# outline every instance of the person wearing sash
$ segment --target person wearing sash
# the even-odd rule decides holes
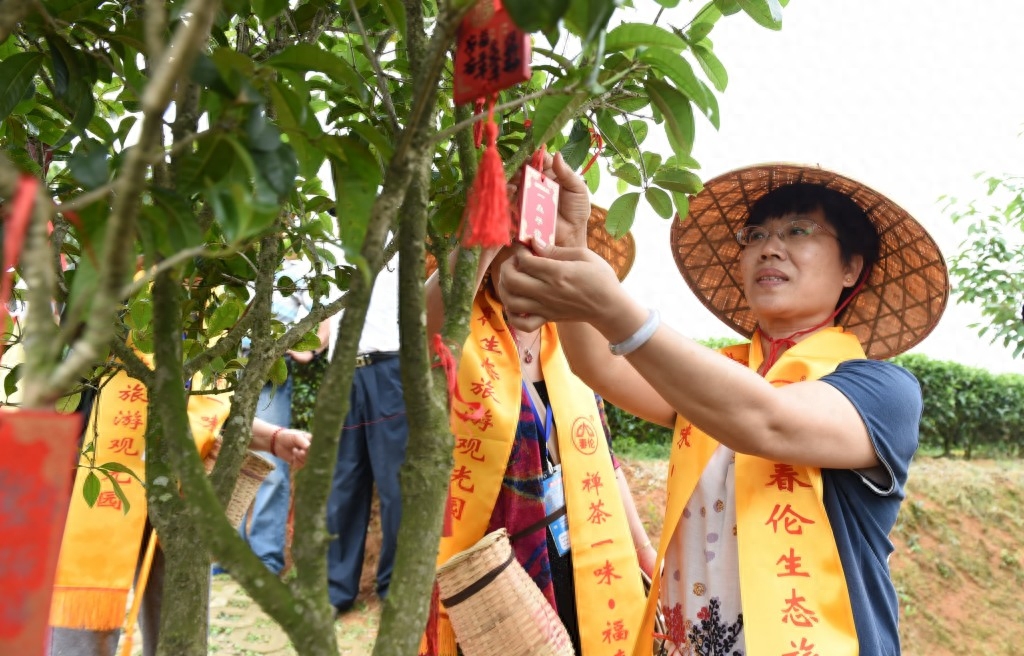
[[[122,492],[131,504],[127,514],[109,482],[104,481],[94,507],[88,506],[82,491],[89,472],[89,453],[83,453],[76,477],[60,550],[49,621],[50,629],[48,656],[115,656],[131,592],[144,588],[139,617],[143,656],[157,654],[165,565],[162,549],[157,545],[146,582],[135,580],[153,532],[147,516],[145,491],[140,480],[127,476],[118,476]],[[148,395],[144,385],[121,370],[105,381],[89,407],[83,409],[88,419],[83,444],[93,443],[96,461],[118,463],[145,480],[144,459]],[[254,418],[250,448],[269,452],[298,468],[305,463],[311,437],[309,433]],[[196,446],[202,456],[209,452],[230,409],[230,395],[206,394],[189,396],[188,415]]]
[[[565,624],[576,654],[586,656],[629,654],[636,637],[645,597],[641,569],[652,570],[655,553],[637,513],[627,483],[610,450],[610,436],[602,401],[571,372],[559,345],[558,329],[550,324],[520,332],[510,327],[494,283],[511,248],[485,250],[480,257],[470,333],[463,347],[458,372],[458,393],[452,401],[451,426],[455,441],[446,532],[441,539],[439,565],[496,529],[507,528],[515,556]],[[456,641],[442,603],[437,621],[428,626],[423,653],[455,656]],[[444,321],[436,272],[427,281],[428,334],[435,335]],[[559,169],[569,170],[558,156]]]
[[[644,419],[673,428],[665,517],[649,602],[634,654],[651,654],[655,639],[670,654],[885,656],[900,653],[897,596],[886,564],[893,548],[888,536],[896,520],[917,441],[922,404],[920,385],[909,372],[885,360],[918,344],[936,325],[948,299],[948,275],[937,245],[918,222],[888,198],[861,183],[817,167],[765,163],[712,178],[690,201],[688,217],[673,224],[671,241],[675,260],[686,282],[707,308],[750,341],[714,352],[660,324],[659,315],[631,298],[605,264],[585,247],[583,212],[564,217],[577,227],[556,245],[531,251],[520,246],[501,269],[499,291],[515,329],[528,330],[545,321],[557,321],[567,357],[579,376],[607,400]],[[588,194],[579,177],[564,182],[563,193]],[[655,637],[653,629],[658,601],[667,630]]]

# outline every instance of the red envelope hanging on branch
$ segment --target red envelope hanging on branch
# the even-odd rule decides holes
[[[530,79],[531,42],[529,35],[518,28],[499,0],[481,0],[467,14],[459,27],[454,72],[454,100],[458,105],[480,99]]]

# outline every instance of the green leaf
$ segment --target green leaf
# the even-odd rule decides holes
[[[252,156],[254,163],[263,178],[279,197],[284,197],[294,189],[294,184],[298,171],[298,164],[293,150],[288,143],[280,143],[277,149],[273,152],[253,152]]]
[[[9,397],[17,391],[18,387],[18,383],[22,376],[22,367],[23,363],[18,363],[13,366],[6,374],[4,377],[4,393],[6,397]]]
[[[693,51],[698,61],[708,78],[719,92],[725,91],[728,81],[728,76],[725,68],[721,62],[711,50],[703,45],[698,44],[693,47]]]
[[[570,0],[570,6],[564,17],[567,25],[571,31],[581,38],[584,49],[589,47],[605,29],[611,16],[621,3],[621,0]]]
[[[654,183],[664,189],[675,192],[679,192],[689,194],[697,194],[703,187],[701,179],[695,174],[685,169],[668,167],[662,167],[654,176]]]
[[[102,472],[110,482],[114,493],[122,503],[123,514],[127,515],[130,510],[131,505],[124,492],[120,484],[112,475],[105,471]]]
[[[381,7],[389,23],[398,30],[402,37],[403,42],[407,41],[408,36],[407,31],[407,23],[404,3],[400,0],[381,0]]]
[[[235,298],[229,298],[220,304],[209,317],[207,320],[207,333],[214,335],[228,330],[236,324],[244,309],[244,305]]]
[[[630,192],[617,197],[608,209],[606,220],[606,227],[609,233],[615,238],[623,237],[629,230],[634,222],[636,210],[639,202],[640,192]]]
[[[599,110],[595,113],[597,121],[597,124],[605,143],[610,145],[624,157],[632,145],[632,143],[627,131],[623,130],[621,126],[616,122],[614,113],[607,110]]]
[[[361,245],[367,228],[382,176],[379,164],[365,144],[348,137],[335,137],[336,144],[344,156],[343,160],[331,156],[332,172],[335,185],[337,201],[337,218],[339,231],[343,244],[349,247]]]
[[[350,63],[331,52],[312,44],[302,43],[286,48],[276,55],[267,60],[267,64],[275,68],[295,70],[303,73],[314,71],[322,73],[329,78],[353,91],[364,87],[365,82]]]
[[[87,504],[90,508],[94,506],[99,496],[101,485],[100,481],[95,472],[90,470],[87,475],[83,483],[82,493]]]
[[[570,168],[576,170],[587,161],[589,154],[591,142],[591,136],[586,121],[578,120],[574,122],[568,139],[565,145],[559,151]]]
[[[161,227],[167,241],[167,250],[164,254],[182,251],[200,245],[203,241],[203,234],[198,224],[192,207],[184,198],[167,190],[152,187],[151,194],[153,201],[153,206],[144,206],[144,215]],[[145,212],[149,208],[153,212]]]
[[[670,195],[665,191],[656,187],[649,187],[645,192],[645,198],[658,215],[664,218],[671,218],[673,211],[673,205]]]
[[[569,7],[569,0],[547,0],[540,2],[533,0],[504,0],[503,5],[508,11],[513,21],[522,30],[526,32],[549,31],[557,28],[559,22]]]
[[[141,484],[145,485],[145,482],[131,469],[122,463],[111,461],[99,466],[98,469],[126,474],[134,478]]]
[[[81,402],[82,394],[79,392],[75,392],[64,396],[57,400],[55,404],[55,410],[63,414],[74,412],[77,410]]]
[[[72,177],[76,180],[86,189],[93,189],[101,186],[108,181],[107,150],[102,144],[90,139],[83,139],[79,143],[74,152],[68,159],[68,166]]]
[[[15,107],[32,87],[34,78],[45,57],[42,53],[30,52],[22,52],[6,57],[0,64],[0,122],[8,117]]]
[[[778,0],[735,0],[745,13],[746,13],[760,25],[769,29],[776,30],[781,30],[782,26],[782,8]]]
[[[659,26],[642,23],[622,23],[607,33],[605,48],[608,53],[640,47],[660,47],[678,53],[687,48],[686,42],[674,33]]]
[[[697,78],[689,62],[684,58],[663,49],[651,49],[641,55],[641,60],[649,64],[672,81],[678,89],[700,108],[713,125],[718,126],[717,102],[712,94]]]
[[[642,162],[643,160],[645,170],[650,171],[656,171],[662,163],[662,157],[659,153],[649,152],[644,152],[642,155]]]
[[[56,150],[71,142],[76,137],[85,136],[85,130],[94,117],[95,113],[95,103],[94,98],[90,93],[85,94],[81,94],[74,108],[74,115],[70,125],[61,138],[53,144],[52,148]]]
[[[260,18],[264,20],[271,19],[278,15],[286,9],[288,5],[288,0],[253,0],[252,5],[253,12]]]
[[[573,97],[568,94],[554,94],[542,97],[538,102],[533,117],[533,134],[535,139],[539,139],[543,135],[544,135],[570,103]]]
[[[623,180],[633,186],[642,186],[642,178],[639,168],[634,164],[630,162],[627,162],[612,172],[612,175]]]
[[[348,128],[364,139],[372,146],[376,149],[377,153],[382,160],[389,161],[393,155],[394,145],[391,140],[371,123],[367,121],[344,121],[338,126]]]
[[[689,155],[695,138],[695,130],[693,113],[689,100],[675,88],[660,80],[650,80],[644,85],[651,101],[660,112],[665,121],[668,140],[674,152],[680,155]]]
[[[723,15],[727,16],[732,15],[741,11],[740,3],[736,0],[713,0],[714,5],[721,13]]]
[[[297,351],[306,351],[319,349],[321,346],[320,340],[315,331],[310,331],[305,334],[299,341],[292,346],[292,350]]]
[[[672,192],[672,196],[676,211],[681,220],[687,217],[689,209],[689,198],[685,193]]]
[[[276,386],[282,386],[286,381],[288,376],[287,365],[283,357],[276,359],[268,374],[269,381]]]
[[[596,193],[600,185],[601,177],[601,168],[595,161],[595,165],[591,166],[582,173],[582,176],[591,194]]]
[[[633,142],[633,147],[638,149],[640,145],[644,142],[648,134],[648,121],[636,119],[637,120],[631,120],[624,126],[624,130],[630,137]]]
[[[71,81],[71,74],[69,70],[69,65],[61,51],[62,49],[61,44],[68,46],[65,40],[56,34],[46,35],[46,40],[50,50],[53,73],[53,83],[54,95],[58,97],[66,97]]]
[[[133,299],[129,305],[126,320],[127,325],[131,328],[137,330],[143,330],[149,328],[152,321],[153,311],[152,304],[148,298]]]
[[[234,164],[235,150],[229,139],[222,134],[215,133],[205,135],[196,140],[196,151],[177,157],[178,167],[176,182],[179,187],[185,190],[197,190],[205,186],[217,183],[227,176]]]

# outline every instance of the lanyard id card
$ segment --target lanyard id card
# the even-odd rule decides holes
[[[567,519],[564,511],[565,505],[564,490],[562,480],[561,466],[557,464],[543,479],[543,484],[545,515],[549,517],[556,513],[560,514],[548,524],[548,529],[560,556],[565,556],[568,552],[570,546]]]

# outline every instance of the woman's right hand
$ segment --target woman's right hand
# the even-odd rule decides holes
[[[622,293],[617,276],[608,263],[588,249],[547,246],[540,255],[521,245],[516,245],[513,256],[502,263],[499,281],[499,294],[507,310],[513,326],[524,331],[533,330],[545,321],[576,321],[600,324],[602,314],[610,310],[614,312],[618,294]]]

